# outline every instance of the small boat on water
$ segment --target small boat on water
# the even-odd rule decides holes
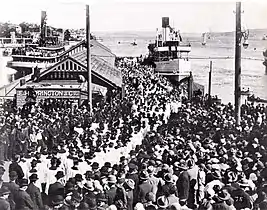
[[[204,33],[202,35],[202,45],[205,46],[206,44],[207,35],[208,34]]]
[[[248,89],[246,90],[241,90],[241,95],[243,95],[250,96],[251,94],[250,90]]]
[[[131,43],[132,46],[136,46],[137,44],[135,39],[134,42]]]
[[[267,99],[263,99],[258,97],[256,97],[253,95],[248,97],[248,101],[253,102],[263,103],[267,103]]]

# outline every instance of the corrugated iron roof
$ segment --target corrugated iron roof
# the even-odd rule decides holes
[[[121,86],[122,82],[121,76],[121,72],[117,69],[113,67],[106,61],[98,56],[92,55],[91,58],[91,70],[97,73],[103,77],[109,80],[113,83],[119,86]],[[87,52],[88,51],[84,50],[82,51],[81,51],[71,55],[70,57],[77,61],[85,66],[87,66]]]

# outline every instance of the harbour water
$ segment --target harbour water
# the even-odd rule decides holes
[[[212,79],[212,95],[218,95],[224,103],[233,102],[234,100],[234,70],[235,40],[235,36],[223,36],[211,37],[211,39],[207,39],[207,45],[202,47],[201,40],[202,42],[201,35],[197,36],[183,36],[183,39],[191,43],[191,51],[190,56],[195,57],[206,57],[207,59],[191,59],[191,67],[195,81],[205,86],[205,92],[208,92],[208,82],[209,66],[210,60],[213,60]],[[263,64],[263,51],[267,46],[267,41],[257,37],[249,39],[249,46],[246,50],[242,47],[242,74],[242,88],[246,89],[249,88],[252,93],[256,96],[267,100],[267,76],[265,72],[265,67]],[[155,37],[151,32],[148,36],[144,33],[140,34],[133,32],[127,36],[123,36],[123,33],[119,34],[99,34],[99,36],[103,38],[103,43],[109,47],[117,56],[138,56],[148,53],[147,46],[150,42],[154,42]],[[208,57],[230,57],[227,59],[210,59]],[[132,46],[131,43],[136,39],[137,46]]]
[[[218,95],[224,103],[233,102],[234,96],[234,53],[235,39],[231,36],[213,37],[207,40],[206,46],[201,46],[201,36],[195,36],[193,37],[187,36],[182,37],[191,43],[192,49],[190,56],[195,57],[204,57],[207,59],[191,59],[191,67],[195,81],[205,86],[205,91],[208,91],[208,77],[210,60],[213,60],[212,79],[212,95]],[[262,64],[263,60],[263,51],[267,46],[267,41],[259,39],[252,39],[248,41],[250,46],[246,49],[242,48],[242,75],[242,88],[249,88],[254,95],[267,100],[267,76],[265,72],[265,66]],[[110,48],[117,56],[140,56],[148,53],[147,46],[150,42],[154,42],[154,33],[137,33],[139,32],[125,33],[101,33],[95,34],[103,39],[103,44]],[[4,66],[6,66],[7,61],[12,58],[2,57],[2,50],[0,56],[0,86],[4,85],[8,83],[7,74],[12,70]],[[230,57],[227,59],[209,59],[209,57]],[[135,39],[137,46],[130,45]]]

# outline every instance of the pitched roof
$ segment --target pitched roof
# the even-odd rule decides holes
[[[122,82],[122,79],[121,72],[117,69],[113,67],[106,61],[100,57],[93,55],[91,57],[91,70],[97,73],[103,77],[109,80],[113,83],[117,85],[117,86],[121,86]],[[87,52],[88,51],[84,50],[71,55],[70,56],[71,58],[77,61],[85,66],[87,66]]]

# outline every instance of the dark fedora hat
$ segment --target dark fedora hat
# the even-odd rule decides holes
[[[52,205],[55,206],[60,205],[58,204],[63,204],[64,200],[64,197],[60,195],[54,195],[52,199]]]
[[[21,187],[28,186],[28,180],[26,179],[21,179],[19,185]]]
[[[18,176],[17,172],[15,171],[10,171],[9,173],[9,177],[10,177],[14,178]]]
[[[80,174],[76,174],[75,176],[75,180],[78,181],[82,181],[83,179],[82,175]]]
[[[92,171],[86,171],[86,173],[84,174],[86,178],[94,178],[94,175]]]
[[[71,198],[71,200],[74,200],[78,202],[81,202],[83,198],[81,194],[79,192],[75,191],[73,191]]]
[[[97,201],[107,202],[108,200],[105,194],[103,193],[99,193],[96,195]]]
[[[99,163],[95,162],[93,162],[92,167],[92,169],[98,169],[99,167]]]
[[[171,173],[166,173],[164,176],[164,181],[169,183],[173,182],[173,178]]]
[[[3,186],[0,188],[0,196],[6,195],[11,193],[9,189],[7,188],[9,187]]]
[[[37,174],[32,174],[29,178],[30,180],[35,181],[39,179]]]
[[[59,179],[65,176],[63,171],[58,171],[55,176],[58,180]]]

